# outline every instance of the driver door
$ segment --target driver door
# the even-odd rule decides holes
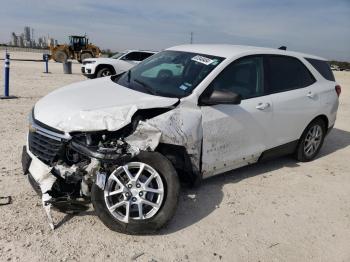
[[[242,96],[242,100],[240,104],[219,104],[212,106],[201,106],[202,116],[203,137],[202,156],[202,169],[203,177],[206,177],[246,165],[257,161],[261,153],[269,148],[271,142],[270,131],[272,124],[272,103],[270,97],[265,95],[264,88],[264,83],[263,56],[249,56],[237,60],[227,66],[209,86],[202,96],[216,89],[221,90],[229,90]]]

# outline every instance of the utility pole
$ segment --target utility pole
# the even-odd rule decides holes
[[[193,44],[193,32],[191,32],[190,35],[190,44]]]

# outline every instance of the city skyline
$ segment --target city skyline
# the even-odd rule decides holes
[[[47,48],[52,45],[57,45],[58,41],[53,38],[50,38],[48,34],[47,39],[46,36],[39,36],[36,41],[35,37],[34,36],[34,28],[32,28],[28,26],[24,26],[24,31],[21,33],[17,34],[14,32],[11,33],[11,39],[8,43],[4,43],[13,46],[19,47],[40,48]]]

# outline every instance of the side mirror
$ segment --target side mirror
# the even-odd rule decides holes
[[[221,104],[231,104],[235,105],[240,104],[242,99],[241,95],[240,95],[228,90],[219,90],[217,89],[212,92],[209,96],[200,97],[199,104],[202,105],[207,106]]]

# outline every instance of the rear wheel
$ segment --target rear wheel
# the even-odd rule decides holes
[[[316,119],[308,125],[308,126],[304,131],[302,137],[300,138],[296,152],[296,156],[297,160],[304,162],[311,161],[316,157],[320,150],[323,144],[326,132],[326,128],[325,123],[322,119]]]
[[[66,52],[62,50],[59,50],[55,52],[53,56],[53,59],[57,62],[63,63],[67,61],[68,57],[68,56]]]
[[[112,230],[119,232],[131,234],[146,234],[154,232],[162,227],[171,219],[175,212],[177,206],[179,193],[179,181],[175,170],[170,161],[160,154],[156,152],[142,152],[131,162],[116,168],[107,179],[104,190],[103,190],[95,184],[92,189],[92,202],[97,214],[104,224]]]

